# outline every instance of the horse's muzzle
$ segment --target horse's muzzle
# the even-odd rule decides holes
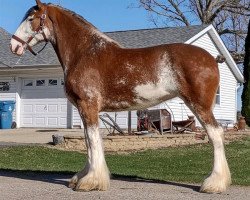
[[[16,44],[14,45],[10,44],[10,49],[12,53],[17,55],[20,56],[24,53],[24,49],[22,45]]]

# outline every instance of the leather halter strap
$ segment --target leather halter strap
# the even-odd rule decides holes
[[[17,36],[15,35],[12,36],[12,38],[21,43],[24,47],[24,49],[28,49],[32,54],[36,56],[37,55],[44,49],[49,41],[48,40],[44,32],[44,22],[46,18],[46,10],[45,13],[41,15],[40,20],[40,25],[28,39],[26,42]],[[42,49],[40,50],[36,53],[29,44],[34,38],[37,34],[42,34],[43,37],[45,42],[46,42]],[[15,51],[19,51],[18,50],[20,46],[18,45],[15,50]]]

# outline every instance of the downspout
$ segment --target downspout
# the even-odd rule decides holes
[[[238,107],[237,109],[238,103],[238,90],[243,86],[239,84],[238,83],[237,81],[235,89],[236,89],[235,95],[237,97],[235,98],[236,100],[235,104],[237,104],[235,106],[236,110],[235,123],[237,123],[238,119],[237,120]]]

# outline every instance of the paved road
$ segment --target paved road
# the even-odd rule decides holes
[[[222,200],[246,200],[250,199],[250,187],[231,187],[226,193],[220,194],[204,194],[197,192],[198,186],[194,185],[166,182],[155,182],[151,180],[140,180],[133,178],[116,177],[111,180],[111,190],[104,192],[99,192],[95,191],[89,192],[76,192],[67,187],[68,181],[72,175],[46,174],[35,172],[29,172],[12,171],[0,170],[0,199],[3,200],[51,200],[68,200],[72,199],[107,200],[128,200],[126,199],[135,200],[161,200],[165,199],[178,200]]]

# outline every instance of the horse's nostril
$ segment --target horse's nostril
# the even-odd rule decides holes
[[[20,45],[17,45],[14,51],[16,53],[17,53],[19,48],[20,48]]]

